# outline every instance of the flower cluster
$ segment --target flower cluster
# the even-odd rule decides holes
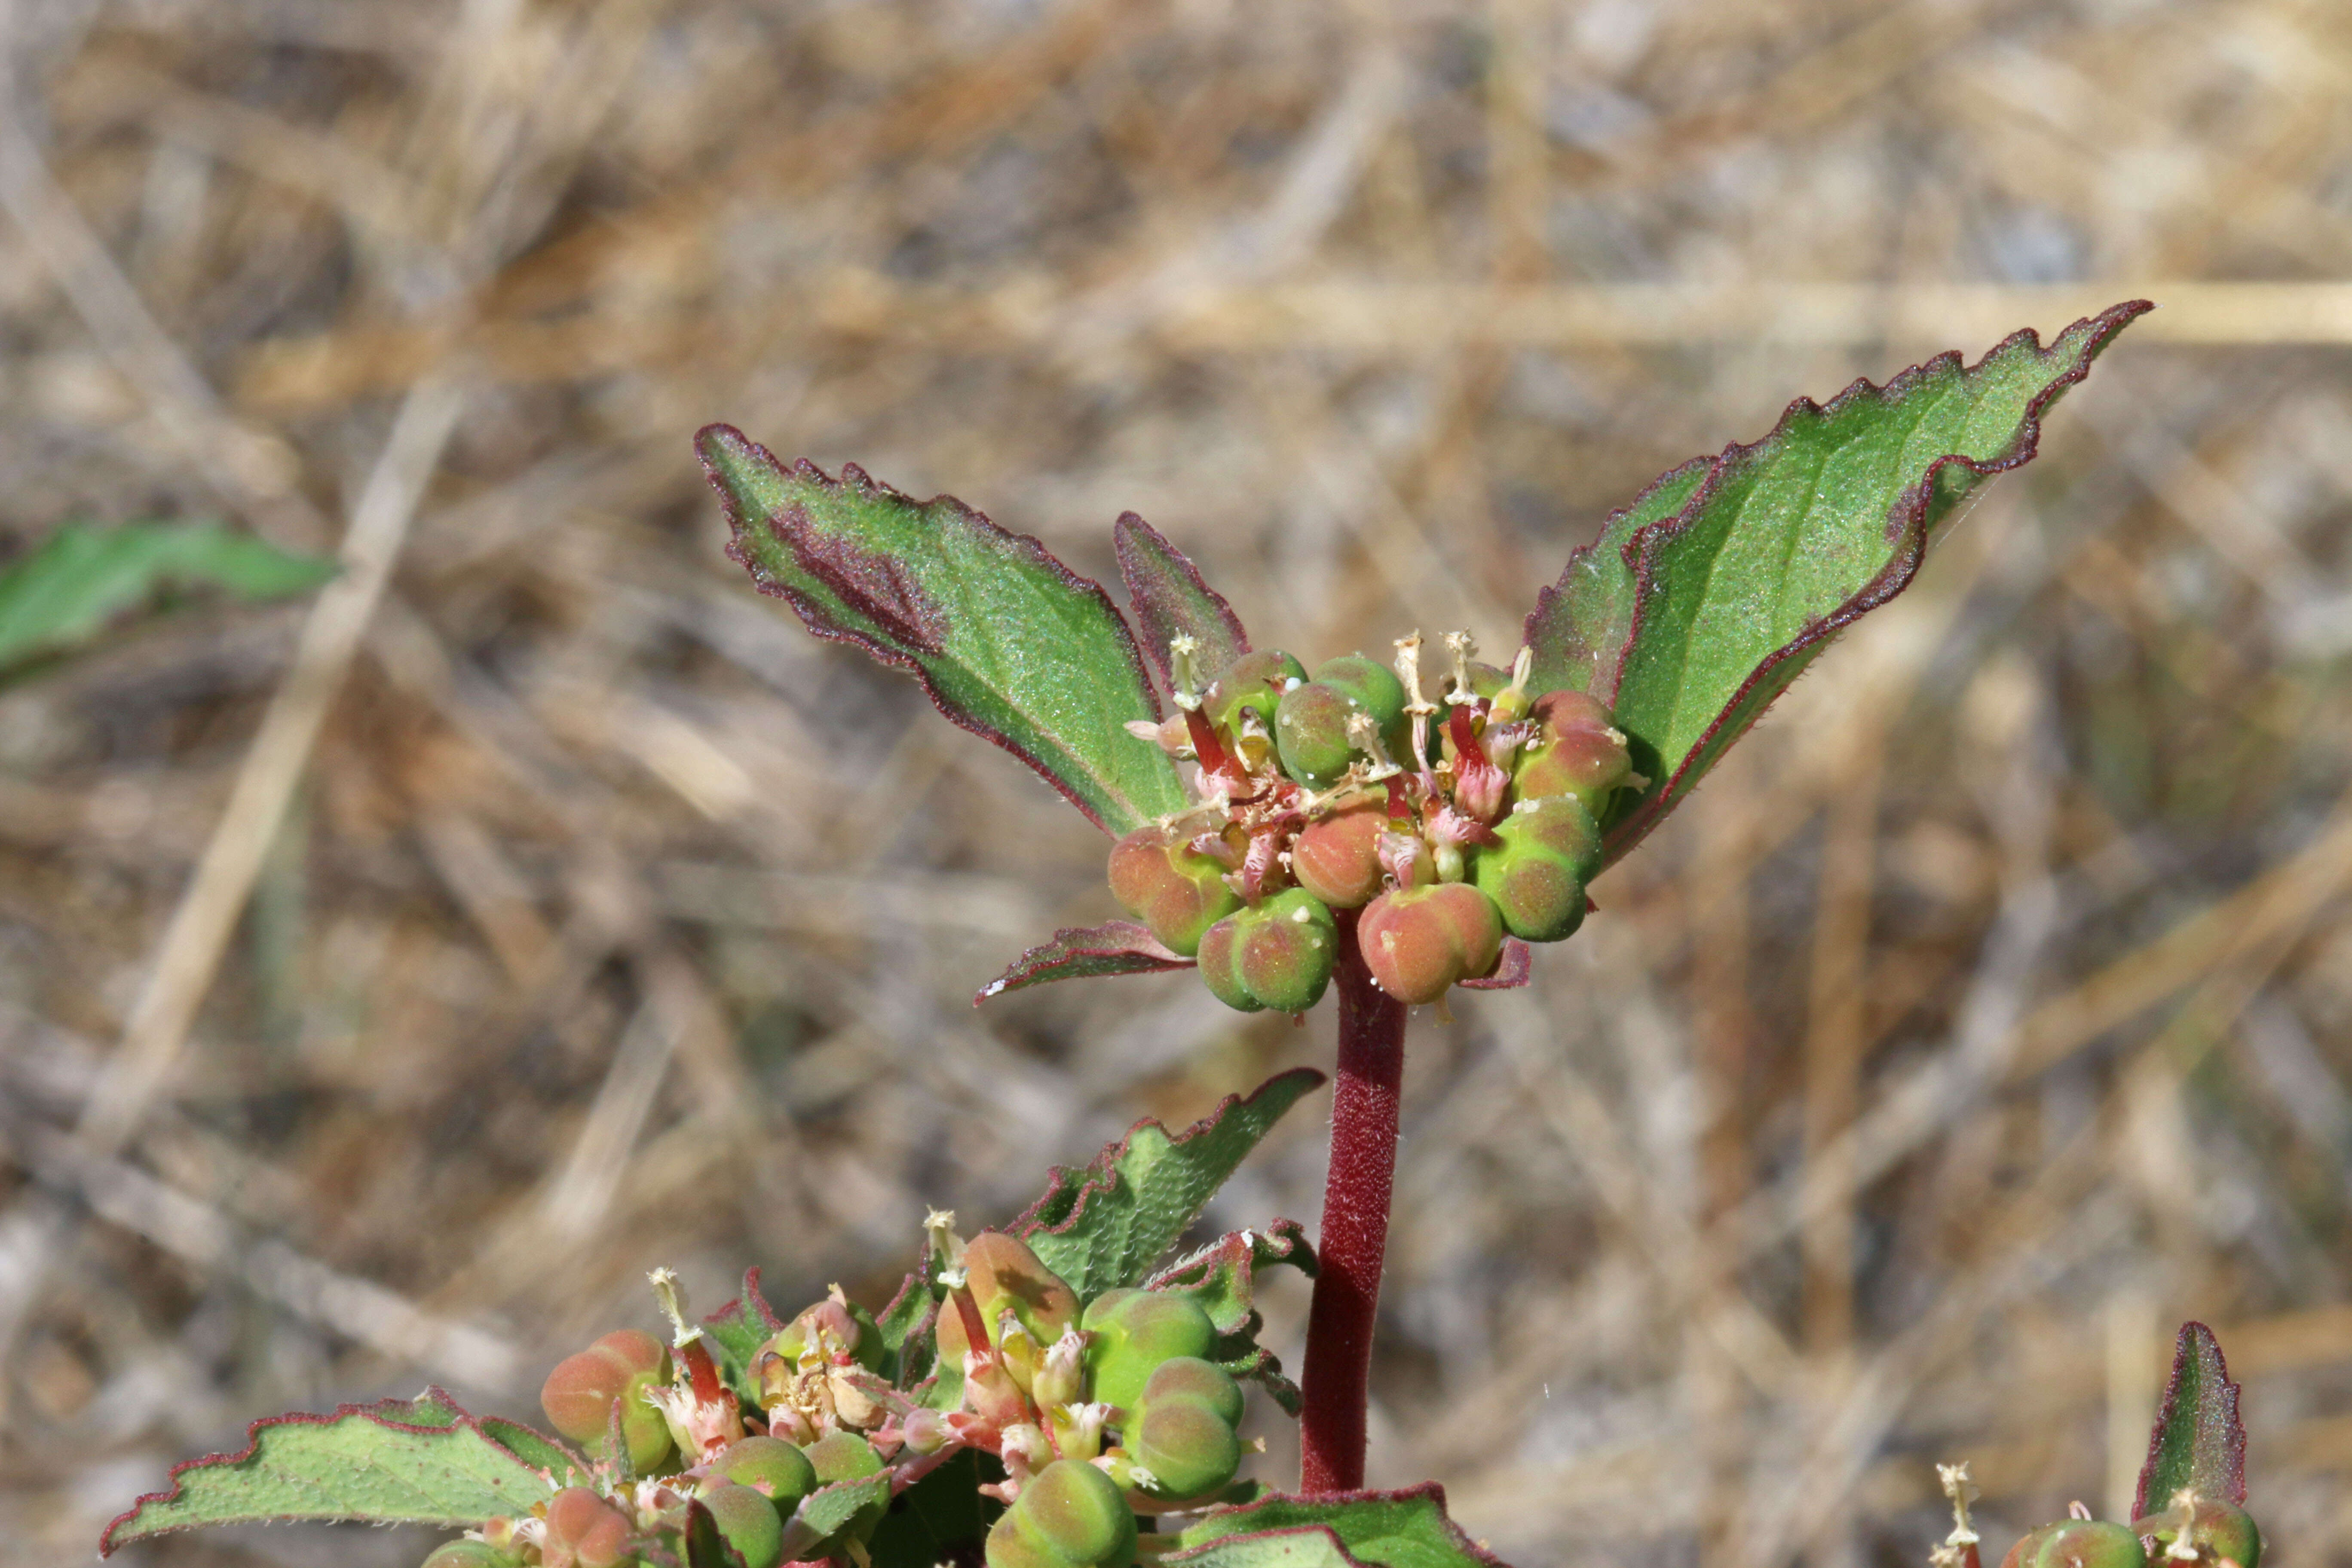
[[[908,1391],[880,1374],[886,1347],[875,1320],[835,1291],[777,1331],[750,1361],[760,1395],[750,1409],[724,1378],[702,1329],[688,1325],[673,1276],[659,1270],[653,1282],[677,1331],[670,1345],[635,1330],[611,1333],[558,1365],[543,1385],[542,1405],[551,1426],[591,1461],[593,1484],[565,1487],[523,1518],[500,1518],[436,1551],[425,1568],[633,1568],[690,1533],[689,1505],[698,1505],[745,1568],[867,1560],[865,1548],[892,1499],[966,1449],[992,1457],[1003,1476],[979,1489],[1008,1506],[986,1538],[989,1568],[1127,1568],[1137,1553],[1137,1514],[1207,1505],[1229,1491],[1241,1463],[1243,1396],[1233,1377],[1211,1358],[1217,1332],[1204,1308],[1182,1292],[1117,1288],[1086,1303],[1013,1236],[985,1231],[965,1243],[943,1213],[929,1222],[937,1302],[935,1375]],[[825,1493],[854,1506],[813,1507]]]
[[[1375,983],[1407,1005],[1437,1001],[1453,984],[1494,973],[1507,936],[1544,943],[1571,935],[1587,911],[1586,882],[1601,863],[1601,822],[1616,790],[1643,785],[1605,707],[1579,690],[1528,695],[1528,653],[1508,671],[1475,661],[1468,633],[1447,635],[1452,673],[1435,701],[1423,693],[1419,633],[1397,641],[1394,671],[1359,653],[1330,659],[1312,673],[1284,651],[1248,652],[1202,685],[1191,637],[1171,642],[1177,713],[1165,722],[1129,728],[1195,766],[1193,807],[1130,833],[1112,849],[1108,875],[1113,895],[1170,950],[1196,960],[1210,990],[1236,1009],[1303,1012],[1321,997],[1339,957],[1338,912],[1357,911],[1357,938]]]

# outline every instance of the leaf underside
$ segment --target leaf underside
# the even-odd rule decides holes
[[[146,604],[166,590],[196,584],[215,588],[241,600],[264,601],[310,591],[335,575],[334,563],[283,552],[260,539],[231,531],[216,522],[138,522],[106,528],[78,522],[64,525],[0,574],[0,670],[61,653],[96,638],[116,616]]]
[[[1157,1121],[1141,1121],[1082,1171],[1055,1166],[1045,1193],[1006,1228],[1087,1301],[1109,1289],[1140,1284],[1153,1263],[1181,1237],[1220,1186],[1285,1112],[1324,1080],[1321,1072],[1297,1068],[1267,1080],[1247,1098],[1229,1097],[1195,1126],[1172,1135]]]
[[[1128,626],[1100,585],[1073,574],[1032,537],[1013,534],[949,496],[919,503],[846,464],[837,480],[803,458],[789,468],[732,427],[715,424],[698,434],[697,447],[731,527],[730,556],[748,568],[761,592],[784,598],[816,636],[857,646],[880,661],[915,675],[943,715],[1020,756],[1105,830],[1118,836],[1187,804],[1172,762],[1157,745],[1127,732],[1129,721],[1158,721],[1161,713]]]
[[[974,995],[976,1006],[996,996],[1040,984],[1073,978],[1106,977],[1164,972],[1194,967],[1194,963],[1160,944],[1146,927],[1129,921],[1111,921],[1093,927],[1059,929],[1047,942],[1025,952],[1001,975]]]
[[[1194,564],[1141,517],[1131,511],[1121,514],[1114,526],[1114,544],[1145,648],[1171,693],[1176,682],[1168,650],[1172,637],[1187,634],[1197,641],[1196,665],[1202,681],[1214,679],[1232,661],[1251,650],[1246,633],[1228,603],[1206,584]]]
[[[2154,306],[2132,300],[2069,327],[2045,349],[2031,330],[2013,334],[1970,367],[1950,353],[1899,374],[1883,388],[1859,380],[1824,406],[1800,398],[1764,439],[1672,470],[1608,523],[1595,546],[1575,552],[1559,583],[1541,595],[1526,627],[1537,689],[1585,689],[1609,704],[1649,787],[1606,826],[1605,857],[1612,864],[1661,821],[1841,628],[1903,590],[1954,505],[1986,478],[2021,466],[2036,455],[2042,416],[2126,324]]]
[[[2180,1327],[2170,1380],[2152,1433],[2148,1456],[2139,1478],[2134,1509],[2135,1519],[2166,1508],[2182,1488],[2242,1506],[2245,1500],[2244,1460],[2246,1436],[2239,1415],[2240,1385],[2230,1380],[2226,1362],[2210,1329],[2192,1321]]]
[[[1191,1568],[1504,1568],[1500,1562],[1464,1534],[1446,1515],[1443,1488],[1429,1483],[1396,1492],[1356,1492],[1313,1498],[1275,1495],[1236,1509],[1219,1510],[1181,1533],[1178,1551],[1160,1561]]]
[[[142,1497],[107,1528],[100,1543],[102,1556],[132,1541],[195,1527],[278,1521],[357,1521],[472,1527],[494,1516],[523,1514],[554,1490],[549,1479],[488,1434],[445,1394],[434,1388],[416,1400],[341,1406],[331,1415],[292,1415],[255,1422],[242,1454],[208,1456],[175,1467],[170,1490]]]
[[[1532,972],[1532,954],[1528,944],[1517,938],[1506,937],[1495,973],[1483,978],[1465,980],[1458,983],[1462,988],[1473,990],[1502,990],[1521,987],[1530,983]]]

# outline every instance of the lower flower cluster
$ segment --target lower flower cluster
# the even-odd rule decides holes
[[[1232,1495],[1243,1454],[1241,1388],[1212,1357],[1219,1334],[1207,1310],[1183,1292],[1123,1287],[1084,1301],[1019,1238],[992,1230],[964,1242],[944,1214],[930,1222],[937,1362],[930,1379],[901,1390],[880,1372],[888,1350],[876,1320],[835,1291],[778,1331],[748,1359],[757,1401],[740,1398],[715,1358],[705,1330],[688,1325],[673,1278],[662,1270],[653,1280],[678,1331],[670,1345],[635,1330],[611,1333],[556,1366],[541,1391],[549,1423],[589,1460],[593,1484],[566,1486],[526,1516],[497,1519],[434,1552],[425,1568],[619,1568],[697,1561],[689,1537],[711,1530],[745,1568],[869,1561],[866,1549],[893,1498],[965,1451],[988,1455],[1002,1476],[979,1489],[1006,1506],[985,1537],[989,1568],[1127,1568],[1138,1554],[1138,1515],[1205,1506]]]
[[[1572,935],[1588,910],[1585,884],[1601,864],[1601,825],[1616,791],[1643,784],[1604,706],[1580,691],[1528,694],[1528,655],[1508,671],[1475,662],[1466,633],[1445,637],[1454,668],[1440,701],[1423,695],[1419,634],[1400,640],[1394,671],[1360,654],[1330,659],[1310,674],[1286,652],[1249,652],[1198,689],[1190,638],[1171,643],[1178,714],[1163,724],[1132,728],[1196,766],[1194,807],[1128,835],[1111,851],[1108,880],[1118,900],[1178,955],[1195,958],[1209,989],[1236,1009],[1302,1012],[1320,999],[1339,960],[1339,912],[1358,910],[1356,937],[1375,983],[1407,1005],[1437,1001],[1453,984],[1494,973],[1507,936],[1544,943]]]

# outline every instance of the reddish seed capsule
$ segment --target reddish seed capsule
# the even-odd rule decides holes
[[[1226,866],[1190,847],[1190,837],[1176,829],[1151,825],[1125,837],[1112,849],[1108,868],[1110,889],[1118,901],[1170,949],[1187,958],[1197,952],[1201,938],[1211,925],[1241,906],[1242,900],[1223,879]]]
[[[569,1488],[557,1492],[548,1502],[545,1535],[541,1544],[541,1568],[618,1568],[628,1558],[627,1544],[635,1531],[630,1521],[591,1489]]]
[[[542,1384],[542,1407],[555,1430],[593,1456],[603,1456],[614,1400],[621,1402],[623,1432],[632,1469],[640,1475],[648,1473],[671,1453],[672,1440],[663,1415],[642,1398],[645,1389],[668,1382],[670,1370],[667,1348],[650,1335],[635,1331],[620,1331],[599,1339],[592,1347],[560,1363]]]
[[[1299,885],[1331,909],[1360,908],[1379,894],[1385,871],[1379,855],[1380,837],[1389,826],[1385,802],[1376,797],[1312,821],[1293,839],[1291,869]]]
[[[1078,1321],[1081,1306],[1068,1285],[1048,1268],[1024,1243],[1003,1232],[985,1231],[967,1243],[962,1260],[970,1293],[978,1306],[983,1326],[992,1340],[997,1335],[1003,1312],[1009,1309],[1038,1345],[1050,1344]],[[940,1310],[938,1327],[939,1354],[950,1365],[956,1365],[971,1346],[961,1312],[950,1303]]]
[[[1457,882],[1392,891],[1373,901],[1360,919],[1359,941],[1374,981],[1390,995],[1411,1005],[1434,1001],[1457,981],[1490,974],[1499,959],[1503,928],[1494,902],[1473,885]]]

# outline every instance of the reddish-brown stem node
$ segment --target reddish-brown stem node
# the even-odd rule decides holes
[[[1312,1495],[1360,1489],[1364,1471],[1370,1353],[1388,1230],[1399,1120],[1406,1009],[1374,984],[1357,940],[1358,910],[1339,913],[1339,952],[1334,978],[1339,994],[1339,1047],[1328,1170],[1303,1373],[1301,1491]]]

